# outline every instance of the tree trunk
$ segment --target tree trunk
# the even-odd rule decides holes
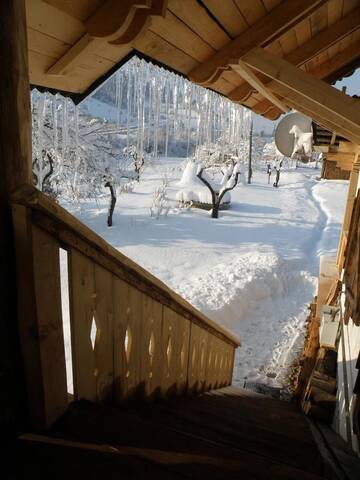
[[[211,218],[218,218],[219,214],[219,209],[220,205],[218,201],[217,203],[213,204],[211,215]]]
[[[108,181],[105,185],[106,188],[107,186],[110,190],[111,197],[109,209],[108,214],[107,223],[110,228],[112,226],[112,222],[113,214],[116,202],[116,196],[115,191],[113,185],[109,182]]]
[[[0,429],[7,436],[16,429],[26,416],[26,398],[19,339],[17,316],[17,299],[16,268],[12,222],[9,200],[11,192],[21,185],[32,183],[30,90],[29,85],[28,68],[25,5],[23,0],[1,0],[0,5],[1,26],[0,31],[0,52],[1,64],[0,87],[0,163],[1,167],[0,184],[0,254],[1,274],[5,288],[1,289],[0,375],[1,381],[0,412]]]

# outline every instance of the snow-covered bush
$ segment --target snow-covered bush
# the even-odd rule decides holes
[[[166,197],[166,186],[167,185],[163,184],[159,186],[154,190],[152,200],[152,204],[150,208],[150,216],[159,219],[161,215],[167,216],[169,212],[170,206]]]

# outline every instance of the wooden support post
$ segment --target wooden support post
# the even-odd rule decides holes
[[[10,198],[12,193],[23,185],[31,185],[32,173],[30,89],[29,84],[25,4],[23,0],[4,0],[0,5],[0,16],[2,23],[0,38],[1,75],[0,80],[0,160],[1,164],[0,187],[0,239],[1,273],[6,289],[2,289],[2,330],[0,352],[5,358],[1,371],[2,387],[1,401],[9,402],[7,406],[14,418],[22,413],[22,420],[36,428],[45,428],[62,413],[67,402],[63,345],[60,301],[58,245],[50,240],[46,234],[33,230],[28,209],[16,205],[10,212]],[[15,412],[13,405],[20,405]]]
[[[1,293],[0,375],[1,381],[0,410],[0,431],[3,431],[3,427],[15,430],[25,419],[25,406],[24,383],[22,379],[21,358],[17,326],[15,257],[10,207],[8,203],[10,192],[20,185],[31,181],[31,118],[28,73],[26,25],[24,0],[5,0],[0,2],[0,16],[1,20],[0,41],[1,72],[0,79],[0,164],[1,168],[0,183],[0,254],[1,274],[3,286]]]
[[[354,205],[354,201],[357,193],[359,176],[360,168],[360,163],[358,159],[358,155],[356,152],[355,157],[355,161],[350,175],[350,179],[344,217],[338,250],[337,254],[337,258],[336,262],[340,273],[344,264],[344,254],[346,246],[345,242],[347,241],[350,224],[351,217]]]

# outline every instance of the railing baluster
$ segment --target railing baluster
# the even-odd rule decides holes
[[[74,391],[74,395],[75,399],[84,399],[96,401],[97,399],[96,376],[96,365],[94,351],[96,343],[96,331],[93,345],[91,337],[92,327],[96,329],[96,321],[95,300],[96,296],[95,287],[95,280],[94,263],[86,257],[72,248],[69,253],[69,283],[70,305],[70,315],[72,346]]]

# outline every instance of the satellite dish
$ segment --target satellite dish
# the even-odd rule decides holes
[[[275,143],[277,148],[283,155],[290,158],[293,151],[294,145],[294,135],[289,133],[289,132],[296,124],[303,133],[312,133],[312,119],[298,112],[294,112],[287,115],[280,121],[276,128],[275,135]]]

